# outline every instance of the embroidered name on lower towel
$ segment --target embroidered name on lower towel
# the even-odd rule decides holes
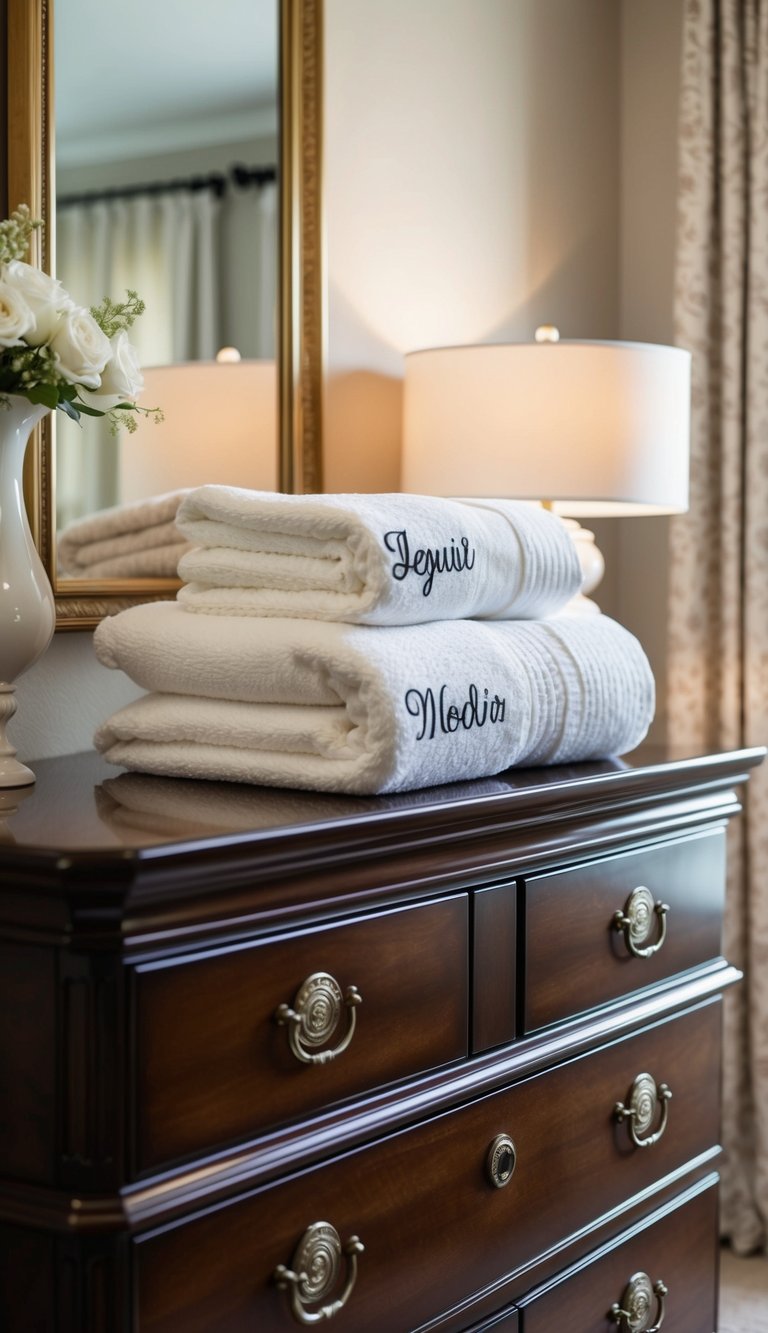
[[[452,734],[462,728],[466,731],[490,724],[504,723],[507,700],[495,693],[492,698],[488,688],[483,689],[482,694],[475,684],[470,685],[466,700],[449,703],[448,684],[443,684],[436,693],[430,686],[424,691],[412,688],[405,693],[405,706],[409,715],[418,718],[421,724],[416,741],[434,739],[438,731],[445,735]]]
[[[274,619],[268,627],[252,618],[191,616],[176,603],[148,603],[103,620],[94,639],[103,664],[121,668],[152,694],[126,706],[100,727],[94,743],[110,760],[125,767],[157,773],[366,794],[411,789],[467,778],[489,776],[511,766],[571,762],[620,754],[641,742],[653,714],[654,686],[648,662],[636,638],[605,616],[564,616],[544,621],[450,621],[387,628]]]

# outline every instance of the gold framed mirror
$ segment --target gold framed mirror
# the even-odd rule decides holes
[[[322,0],[276,0],[279,32],[278,109],[278,185],[279,203],[277,325],[277,405],[276,472],[279,489],[287,491],[322,490],[321,402],[325,340],[322,193]],[[53,0],[7,0],[8,210],[25,201],[46,226],[34,236],[39,250],[31,259],[49,272],[55,271],[54,103],[55,57],[53,38]],[[56,465],[54,431],[49,417],[38,430],[28,452],[24,483],[32,529],[55,593],[58,629],[90,629],[103,617],[138,602],[171,597],[178,585],[175,579],[126,578],[106,580],[64,577],[58,571],[56,553]]]

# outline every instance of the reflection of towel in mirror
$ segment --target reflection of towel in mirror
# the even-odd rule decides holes
[[[179,574],[188,584],[178,595],[186,609],[211,613],[294,617],[382,625],[400,625],[469,617],[532,619],[556,613],[580,590],[581,572],[574,545],[559,518],[536,505],[504,500],[459,500],[402,494],[292,496],[205,485],[192,492],[181,507],[177,524],[184,535],[197,544],[180,565]]]
[[[653,680],[645,654],[633,636],[605,616],[568,616],[533,622],[442,621],[416,626],[386,628],[276,619],[268,626],[251,618],[192,616],[174,602],[141,605],[102,622],[94,635],[98,656],[105,665],[122,669],[151,694],[120,710],[99,728],[94,742],[110,761],[128,768],[174,776],[199,777],[362,794],[410,789],[498,773],[509,766],[564,763],[624,753],[642,741],[653,714]]]
[[[179,557],[191,547],[176,528],[175,520],[179,505],[189,491],[184,489],[106,509],[74,521],[58,537],[58,554],[61,570],[69,576],[87,578],[156,577],[176,577]]]

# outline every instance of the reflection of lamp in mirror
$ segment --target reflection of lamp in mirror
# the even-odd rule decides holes
[[[550,502],[555,512],[576,517],[680,512],[688,507],[688,459],[690,396],[690,353],[677,348],[641,343],[560,341],[555,329],[548,329],[537,343],[451,347],[414,352],[406,357],[402,489],[410,492],[479,497],[497,496]],[[591,534],[573,524],[585,578],[584,592],[591,592],[601,577],[603,565]]]
[[[123,436],[120,442],[120,496],[123,503],[188,487],[216,483],[270,491],[277,488],[277,402],[276,369],[274,361],[241,360],[235,350],[226,348],[215,362],[191,362],[144,369],[145,387],[140,399],[142,406],[162,408],[164,419],[158,426],[140,417],[137,431]]]

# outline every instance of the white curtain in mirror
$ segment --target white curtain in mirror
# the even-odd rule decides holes
[[[144,366],[212,359],[223,344],[238,346],[244,356],[274,357],[277,254],[277,187],[270,183],[255,189],[227,191],[221,199],[211,190],[172,190],[74,203],[59,208],[57,219],[57,271],[66,289],[85,305],[97,305],[106,294],[118,300],[129,287],[138,291],[148,308],[130,332]],[[81,427],[58,416],[57,425],[57,510],[59,528],[75,518],[118,503],[118,450],[104,423],[88,418]]]

